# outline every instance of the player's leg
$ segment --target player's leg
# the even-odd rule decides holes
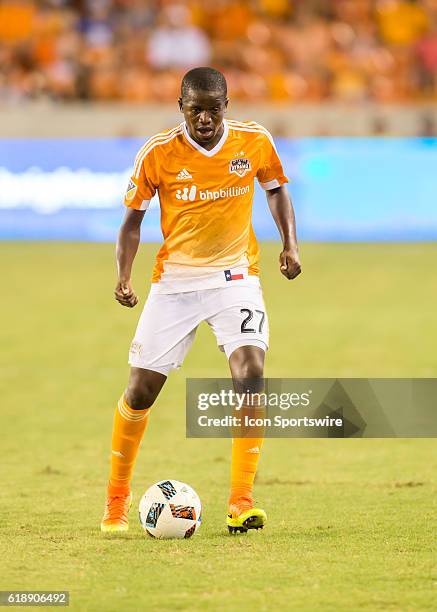
[[[127,388],[120,399],[115,410],[112,439],[110,486],[114,491],[125,492],[130,492],[130,482],[139,446],[148,422],[149,413],[165,382],[167,377],[164,373],[140,368],[132,367]]]
[[[129,362],[132,367],[127,388],[121,397],[115,410],[112,439],[111,470],[107,493],[106,509],[101,525],[102,531],[126,531],[128,527],[128,512],[131,502],[130,482],[139,447],[147,424],[151,407],[163,386],[170,370],[180,366],[192,343],[199,320],[197,312],[196,296],[187,294],[150,294],[139,321],[129,354]]]
[[[101,530],[107,532],[119,532],[128,530],[128,514],[132,500],[130,483],[139,447],[148,423],[149,413],[153,404],[162,388],[167,377],[164,373],[140,368],[132,367],[127,388],[120,398],[115,410],[112,435],[110,476],[108,484],[105,510],[101,525]]]
[[[215,333],[219,347],[224,351],[228,359],[236,391],[249,389],[249,396],[263,392],[263,373],[265,352],[268,347],[268,320],[259,282],[254,278],[251,284],[229,286],[225,288],[211,291],[213,314],[206,319]],[[228,527],[241,527],[241,531],[262,526],[267,518],[262,510],[253,508],[252,490],[263,441],[264,429],[255,427],[249,430],[243,428],[233,437],[232,452],[231,489],[229,505]],[[265,406],[247,405],[244,411],[255,416],[264,416]],[[256,510],[250,514],[246,512]]]
[[[247,403],[240,409],[240,415],[243,419],[247,416],[254,420],[251,426],[244,425],[237,430],[232,442],[231,471],[231,488],[229,500],[227,522],[230,533],[244,532],[250,529],[262,528],[266,521],[266,515],[262,509],[254,507],[253,496],[253,486],[264,438],[264,428],[255,420],[264,417],[265,411],[262,393],[264,389],[264,380],[263,376],[265,352],[261,347],[250,345],[245,345],[237,348],[229,355],[229,363],[235,391],[247,398]]]

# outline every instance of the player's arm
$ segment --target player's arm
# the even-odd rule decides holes
[[[116,249],[116,256],[118,275],[118,281],[115,290],[115,297],[118,302],[124,306],[132,308],[138,303],[138,299],[131,285],[131,273],[133,262],[137,252],[140,240],[140,230],[145,211],[127,208],[124,219],[119,231]]]
[[[285,185],[266,191],[266,196],[271,213],[279,230],[283,245],[283,249],[279,256],[280,270],[283,275],[288,279],[295,279],[301,272],[301,266],[296,235],[296,227],[294,211],[288,192]]]
[[[139,302],[131,284],[131,273],[133,262],[137,252],[140,241],[140,231],[142,220],[152,198],[155,194],[158,182],[155,176],[155,165],[148,154],[146,143],[137,154],[133,170],[124,198],[124,204],[127,208],[124,219],[119,231],[116,249],[116,255],[118,274],[118,280],[115,290],[115,299],[124,306],[132,308]]]

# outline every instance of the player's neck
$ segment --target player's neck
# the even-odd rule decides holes
[[[188,129],[189,136],[200,146],[206,150],[210,151],[211,150],[216,146],[222,137],[224,132],[224,122],[223,122],[220,128],[215,136],[210,142],[206,143],[202,143],[197,140],[190,132]]]

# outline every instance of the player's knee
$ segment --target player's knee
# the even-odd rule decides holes
[[[125,393],[125,397],[128,404],[132,409],[136,410],[140,410],[151,407],[156,399],[157,394],[150,385],[144,384],[140,386],[138,385],[129,385]]]
[[[126,401],[131,408],[140,410],[151,407],[156,399],[166,379],[165,375],[135,368],[132,368],[128,385],[125,394]]]
[[[143,410],[143,408],[150,408],[158,396],[159,390],[152,382],[136,377],[131,377],[125,393],[126,400],[130,407],[136,410]]]
[[[259,363],[255,362],[253,363],[248,363],[243,365],[239,371],[238,376],[239,378],[251,380],[256,381],[263,379],[263,365]]]
[[[261,381],[263,378],[264,363],[262,358],[259,355],[255,354],[247,358],[239,360],[233,363],[232,371],[234,378],[245,380]]]

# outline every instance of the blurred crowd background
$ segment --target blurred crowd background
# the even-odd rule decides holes
[[[437,137],[437,0],[0,0],[0,239],[115,240],[122,212],[120,202],[131,172],[131,163],[145,138],[182,121],[176,102],[183,73],[193,66],[211,65],[223,70],[229,82],[231,103],[228,116],[261,123],[275,135],[294,197],[301,237],[310,240],[435,240],[437,236],[437,210],[435,206],[437,151]],[[261,239],[277,239],[277,232],[266,209],[263,193],[255,190],[254,225]],[[160,240],[159,207],[155,202],[143,224],[143,239]]]
[[[181,74],[194,65],[213,65],[223,70],[228,79],[233,99],[284,103],[332,101],[358,103],[369,101],[379,103],[427,102],[437,98],[437,0],[186,0],[46,0],[35,2],[28,0],[5,0],[0,5],[0,101],[15,103],[24,100],[50,99],[62,102],[74,100],[115,101],[134,103],[174,101],[178,94]]]

